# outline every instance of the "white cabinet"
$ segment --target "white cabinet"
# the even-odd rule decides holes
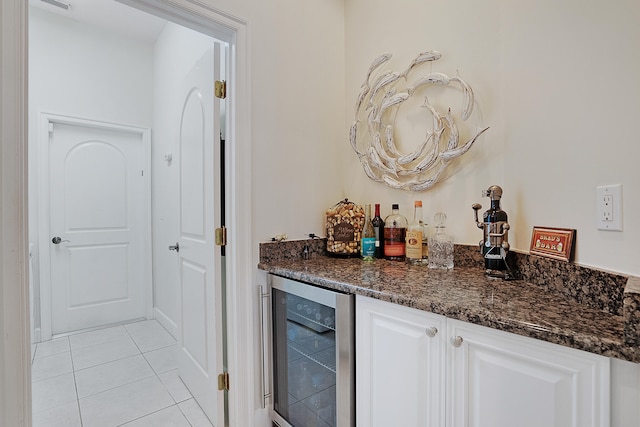
[[[459,347],[450,346],[447,351],[447,427],[534,427],[547,426],[604,427],[609,425],[609,401],[610,373],[609,358],[464,322],[448,319],[448,339],[460,343]]]
[[[356,297],[356,418],[358,427],[421,426],[443,426],[445,406],[444,394],[445,366],[445,340],[441,339],[446,330],[446,317],[368,298]]]
[[[410,308],[364,297],[356,297],[356,417],[358,426],[489,427],[552,427],[609,427],[609,371],[609,358],[452,319]]]

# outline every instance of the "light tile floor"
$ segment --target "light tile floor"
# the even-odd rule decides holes
[[[35,345],[32,371],[33,427],[164,427],[208,427],[212,426],[179,377],[175,360],[176,342],[157,321],[149,320],[68,336]]]

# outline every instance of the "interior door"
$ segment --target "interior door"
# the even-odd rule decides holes
[[[220,46],[216,43],[195,65],[186,77],[183,89],[184,99],[180,121],[180,215],[179,260],[181,315],[178,336],[178,358],[179,374],[201,407],[213,423],[218,426],[224,418],[223,397],[217,386],[217,375],[222,372],[221,317],[220,289],[221,256],[215,256],[215,224],[219,223],[220,213],[220,191],[215,182],[215,173],[218,169],[215,150],[219,143],[219,102],[214,96],[214,80],[218,79],[219,71]]]
[[[144,181],[143,177],[144,151],[142,135],[128,131],[77,124],[53,123],[49,133],[49,193],[50,226],[49,246],[50,254],[51,331],[56,334],[145,317],[144,254]]]

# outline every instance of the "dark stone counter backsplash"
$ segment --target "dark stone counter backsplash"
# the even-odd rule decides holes
[[[580,266],[570,263],[522,253],[510,252],[510,261],[515,268],[516,280],[508,281],[487,278],[484,274],[482,257],[477,246],[455,245],[454,257],[455,267],[452,272],[433,271],[424,266],[413,266],[406,263],[382,260],[366,263],[358,258],[338,258],[326,256],[326,239],[303,240],[260,243],[260,269],[282,276],[341,291],[380,299],[444,315],[448,317],[523,335],[607,356],[640,362],[640,278],[632,277]]]
[[[623,295],[626,284],[629,277],[584,267],[575,264],[517,252],[509,252],[509,261],[514,267],[516,274],[516,278],[541,287],[547,290],[558,292],[578,303],[614,314],[623,315]],[[454,260],[456,266],[483,269],[483,259],[478,246],[464,245],[454,245]]]

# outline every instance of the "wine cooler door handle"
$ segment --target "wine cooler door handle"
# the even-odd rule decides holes
[[[264,308],[265,300],[268,305],[271,296],[269,292],[264,293],[264,287],[260,284],[257,289],[258,295],[259,314],[260,320],[260,340],[261,348],[259,353],[260,355],[260,382],[261,408],[263,409],[267,407],[267,401],[271,395],[270,391],[267,390],[268,374],[271,371],[267,365],[269,358],[267,357],[269,345],[267,341],[270,337],[270,334],[265,330],[265,326],[270,324],[269,319],[264,318],[270,312],[268,307],[266,312]]]

